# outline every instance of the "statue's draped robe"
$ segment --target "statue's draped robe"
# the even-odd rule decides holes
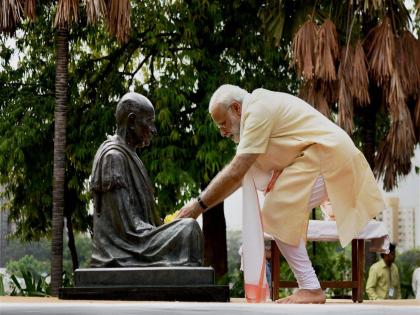
[[[192,219],[186,219],[176,220],[168,224],[156,226],[157,220],[154,204],[153,188],[144,166],[137,154],[128,147],[119,136],[113,136],[104,142],[96,153],[93,165],[91,184],[95,213],[94,220],[93,250],[91,263],[92,267],[174,266],[202,266],[203,248],[203,239],[201,230],[197,222]]]

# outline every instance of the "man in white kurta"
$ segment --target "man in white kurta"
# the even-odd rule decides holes
[[[243,177],[251,167],[266,173],[280,173],[271,190],[266,196],[262,211],[263,226],[265,231],[277,239],[280,249],[294,272],[299,284],[300,290],[292,296],[282,301],[288,303],[325,303],[325,297],[319,285],[304,246],[309,216],[309,206],[314,194],[314,184],[321,179],[325,183],[323,187],[329,198],[337,223],[338,234],[342,246],[347,245],[364,227],[371,219],[384,209],[384,204],[375,180],[367,162],[362,153],[357,149],[349,136],[340,128],[304,101],[289,94],[257,89],[251,94],[236,86],[223,85],[212,95],[209,110],[222,135],[230,138],[238,144],[235,157],[215,178],[197,200],[190,203],[181,209],[181,217],[196,217],[205,210],[223,200],[239,187]]]

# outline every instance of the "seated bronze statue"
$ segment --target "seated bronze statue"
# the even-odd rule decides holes
[[[114,136],[110,136],[99,148],[94,158],[91,182],[91,189],[95,209],[94,220],[93,249],[91,263],[92,267],[179,266],[201,266],[203,258],[203,238],[201,230],[197,222],[192,219],[179,219],[167,224],[158,226],[160,222],[155,210],[155,202],[153,192],[153,186],[142,162],[136,153],[136,148],[141,148],[149,145],[152,136],[156,134],[156,128],[154,124],[155,115],[153,106],[147,98],[137,93],[126,93],[119,102],[116,110],[117,132]]]

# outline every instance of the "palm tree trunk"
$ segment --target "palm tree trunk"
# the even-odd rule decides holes
[[[53,186],[53,201],[52,224],[52,246],[51,269],[51,292],[52,296],[58,296],[58,290],[62,283],[63,261],[63,223],[64,201],[65,169],[66,126],[67,97],[68,89],[68,27],[62,27],[56,29],[56,74],[55,91],[56,95],[55,120],[54,153]]]
[[[224,203],[222,202],[203,214],[203,223],[204,245],[204,264],[207,266],[211,266],[214,268],[217,281],[220,279],[227,273],[227,253],[226,230],[226,225],[224,213]]]

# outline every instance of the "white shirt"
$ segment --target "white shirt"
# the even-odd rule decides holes
[[[420,267],[419,267],[414,270],[412,278],[412,286],[414,294],[416,299],[420,300]]]

